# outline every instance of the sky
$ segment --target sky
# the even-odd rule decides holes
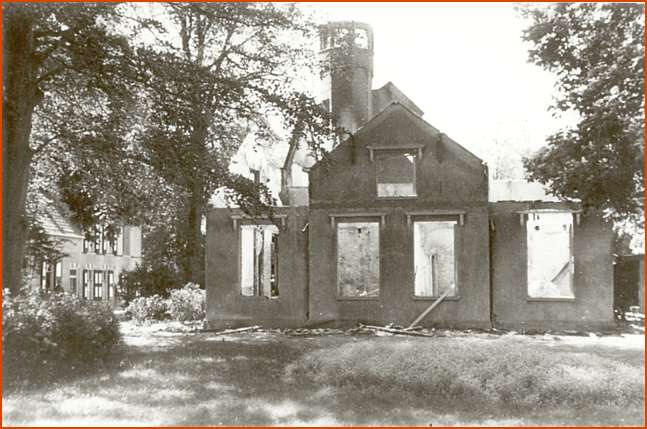
[[[527,61],[529,45],[521,40],[522,31],[528,25],[510,3],[309,3],[302,6],[322,22],[330,20],[353,20],[370,24],[374,32],[374,89],[391,80],[425,112],[424,119],[482,158],[488,160],[495,141],[506,142],[523,154],[536,150],[543,145],[547,136],[572,122],[573,118],[555,118],[548,110],[556,93],[554,75]]]

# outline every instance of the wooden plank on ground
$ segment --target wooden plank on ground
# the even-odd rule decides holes
[[[253,326],[234,329],[230,329],[222,331],[217,332],[213,332],[213,335],[222,335],[238,333],[254,331],[260,329],[261,327],[257,325]]]
[[[381,331],[399,335],[419,336],[426,337],[433,337],[434,335],[413,331],[407,331],[407,330],[391,328],[375,326],[367,325],[360,324],[360,328],[364,328],[368,329]]]
[[[450,289],[448,289],[435,301],[421,314],[406,328],[406,330],[410,330],[412,329],[417,325],[439,304],[443,301],[445,297],[447,297],[450,292]]]

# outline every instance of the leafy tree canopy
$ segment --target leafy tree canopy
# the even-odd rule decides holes
[[[165,183],[174,195],[174,213],[169,223],[176,241],[181,246],[177,261],[186,280],[203,284],[202,273],[204,267],[202,223],[209,199],[216,189],[224,187],[231,191],[227,193],[247,210],[271,206],[274,200],[265,187],[230,172],[229,164],[248,132],[269,133],[266,117],[272,114],[279,114],[287,128],[311,145],[314,151],[320,150],[329,132],[321,107],[294,89],[301,70],[313,56],[304,42],[314,29],[294,5],[267,3],[171,3],[162,5],[135,6],[137,12],[157,17],[159,26],[150,29],[151,38],[134,38],[137,54],[133,67],[137,72],[136,79],[141,89],[143,117],[139,128],[133,137],[129,157],[152,169]]]
[[[563,130],[549,137],[547,146],[524,162],[530,178],[546,184],[555,195],[568,199],[580,199],[585,207],[602,210],[616,221],[629,218],[643,224],[644,163],[644,6],[639,4],[583,3],[560,3],[550,5],[522,7],[521,12],[531,23],[522,37],[531,44],[529,55],[530,61],[556,74],[559,93],[553,108],[557,113],[571,110],[579,114],[579,123],[572,128]]]
[[[41,185],[51,190],[51,181],[55,181],[62,163],[52,162],[64,158],[69,165],[73,156],[65,149],[74,146],[72,142],[85,146],[85,142],[97,136],[118,136],[116,125],[132,99],[127,77],[123,72],[123,65],[130,52],[127,39],[113,30],[120,19],[117,7],[112,4],[66,3],[3,3],[3,252],[5,259],[2,284],[17,292],[20,285],[22,261],[34,215],[27,213],[30,181],[36,193]]]

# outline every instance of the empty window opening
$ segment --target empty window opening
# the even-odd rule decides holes
[[[363,28],[344,27],[340,28],[324,29],[321,39],[321,49],[326,49],[336,47],[344,47],[349,48],[353,46],[362,49],[369,49],[369,34],[367,30]]]
[[[415,170],[416,154],[407,152],[385,152],[378,155],[377,162],[377,193],[378,197],[407,197],[416,196],[415,177]]]
[[[278,228],[274,225],[241,225],[241,292],[243,296],[264,296],[268,298],[279,297],[278,276]]]
[[[527,254],[528,296],[532,298],[574,298],[573,277],[574,262],[572,251],[573,229],[573,221],[571,212],[550,212],[548,213],[529,213],[527,224]]]
[[[373,298],[379,296],[380,267],[379,236],[379,222],[349,222],[337,224],[337,272],[338,296],[354,298]]]
[[[414,223],[414,295],[418,297],[428,297],[439,296],[449,290],[448,296],[456,296],[456,290],[455,221],[423,221]]]

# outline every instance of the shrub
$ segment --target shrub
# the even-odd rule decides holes
[[[146,263],[143,265],[137,265],[132,271],[124,271],[120,278],[120,295],[127,303],[139,296],[148,296],[159,295],[167,298],[169,290],[179,287],[182,283],[176,270],[169,266],[162,264],[153,265]]]
[[[126,309],[126,313],[130,315],[138,324],[140,324],[146,321],[157,320],[163,320],[168,317],[168,305],[167,301],[158,295],[152,295],[154,296],[136,298],[131,301]]]
[[[198,320],[204,319],[206,312],[205,300],[206,296],[205,291],[200,288],[196,283],[189,283],[181,289],[171,290],[168,302],[169,313],[173,319],[181,321]]]
[[[44,297],[33,294],[22,297],[12,297],[6,289],[3,294],[2,340],[3,344],[3,378],[11,385],[17,381],[46,381],[73,371],[85,371],[105,362],[120,340],[119,324],[111,309],[104,304],[87,301],[66,294],[56,294]]]

